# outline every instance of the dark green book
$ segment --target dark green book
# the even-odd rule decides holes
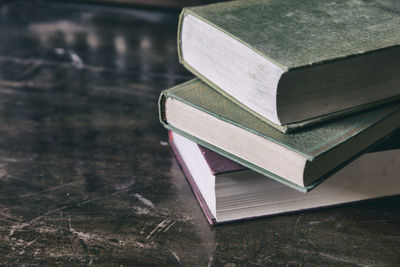
[[[311,189],[335,172],[399,128],[400,124],[400,104],[396,102],[347,117],[304,129],[296,133],[282,133],[231,101],[198,79],[194,79],[165,91],[161,93],[159,104],[160,119],[166,128],[182,135],[240,164],[304,192]]]
[[[400,2],[396,0],[349,1],[345,0],[251,0],[247,1],[235,1],[196,7],[185,8],[181,14],[178,37],[178,46],[180,62],[197,76],[239,105],[278,129],[285,132],[324,120],[370,107],[399,98],[400,70]]]

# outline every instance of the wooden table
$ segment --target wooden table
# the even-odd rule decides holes
[[[42,1],[2,1],[0,8],[0,265],[29,266],[33,265],[154,266],[174,265],[193,266],[262,266],[270,265],[297,266],[392,266],[400,264],[400,196],[348,205],[213,227],[208,225],[182,173],[167,144],[167,132],[158,122],[157,100],[161,90],[192,78],[178,63],[176,49],[176,33],[178,13],[172,12],[105,6],[53,3]]]

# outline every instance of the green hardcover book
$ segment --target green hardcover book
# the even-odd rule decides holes
[[[288,185],[302,192],[306,192],[313,188],[333,173],[338,170],[399,128],[400,124],[400,104],[396,102],[337,120],[304,129],[296,133],[282,133],[231,101],[198,79],[195,79],[161,92],[159,103],[160,120],[166,128],[182,135],[240,164]]]
[[[369,1],[347,0],[250,0],[228,2],[184,9],[180,18],[178,37],[178,49],[181,63],[198,77],[247,110],[278,129],[285,132],[334,117],[350,113],[399,98],[400,70],[400,2],[396,0],[373,0]]]

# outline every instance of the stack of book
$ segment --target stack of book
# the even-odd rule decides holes
[[[181,63],[198,77],[162,92],[159,101],[160,120],[168,130],[172,148],[209,222],[217,223],[326,206],[379,197],[400,194],[400,117],[400,15],[400,7],[395,0],[379,1],[264,0],[227,2],[183,9],[180,19],[178,35],[178,51]]]

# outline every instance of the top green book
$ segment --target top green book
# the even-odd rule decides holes
[[[183,9],[180,19],[178,38],[178,49],[181,63],[205,82],[256,116],[282,131],[286,132],[293,129],[400,98],[400,1],[394,0],[372,1],[348,0],[250,0],[228,2]]]

